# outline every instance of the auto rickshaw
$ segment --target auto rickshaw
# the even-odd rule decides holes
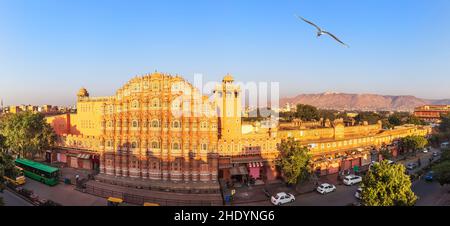
[[[155,203],[151,203],[145,202],[143,206],[161,206],[159,204]]]
[[[108,206],[120,206],[123,202],[123,200],[119,198],[111,197],[109,197],[107,201],[108,201]]]

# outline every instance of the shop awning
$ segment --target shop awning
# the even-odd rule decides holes
[[[249,174],[247,168],[245,166],[241,166],[239,167],[235,167],[230,169],[230,172],[231,176],[242,175],[247,175]]]
[[[252,162],[248,164],[248,167],[251,168],[256,168],[263,167],[263,163],[261,162]]]
[[[91,155],[89,154],[78,154],[77,158],[84,159],[91,159]]]

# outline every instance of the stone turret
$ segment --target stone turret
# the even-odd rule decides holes
[[[78,93],[77,96],[78,98],[82,98],[89,97],[89,93],[88,92],[85,88],[81,88]]]

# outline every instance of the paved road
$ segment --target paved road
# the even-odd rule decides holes
[[[33,205],[23,199],[22,198],[7,190],[3,190],[5,191],[2,193],[0,193],[0,197],[2,197],[5,204],[5,206],[33,206]]]
[[[298,196],[295,202],[285,206],[345,206],[359,201],[354,196],[354,195],[359,185],[350,186],[338,185],[336,191],[332,193],[324,195],[314,192]],[[412,182],[412,189],[419,198],[416,205],[419,206],[438,206],[449,205],[450,195],[448,192],[450,191],[450,186],[441,187],[437,182],[427,182],[423,179]],[[399,163],[405,165],[411,162],[416,162],[419,157],[422,159],[422,166],[409,172],[414,173],[425,167],[429,164],[428,160],[431,156],[433,151],[439,151],[434,149],[431,153],[418,153],[416,158],[409,159]],[[268,199],[267,201],[242,204],[242,206],[268,206],[272,205]]]
[[[107,204],[106,199],[100,197],[94,196],[87,194],[74,190],[74,186],[60,183],[56,186],[52,187],[48,186],[28,178],[24,188],[32,190],[41,198],[54,201],[63,205],[64,206],[106,206]]]

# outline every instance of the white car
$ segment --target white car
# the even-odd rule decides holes
[[[423,151],[423,153],[428,153],[429,151],[429,150],[425,148],[421,151]]]
[[[360,187],[359,187],[356,192],[355,195],[355,196],[357,199],[361,199],[362,188]]]
[[[295,200],[295,196],[289,193],[281,192],[276,195],[271,197],[271,201],[273,205],[281,206],[281,205],[294,202]]]
[[[349,175],[345,177],[344,176],[343,182],[344,184],[349,186],[362,182],[362,177],[354,175]]]
[[[330,193],[336,191],[336,187],[333,185],[326,183],[324,183],[317,187],[317,191],[321,194],[325,194]]]

